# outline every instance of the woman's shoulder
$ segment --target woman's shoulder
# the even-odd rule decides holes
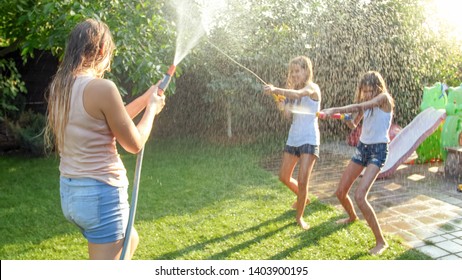
[[[105,79],[100,78],[96,78],[89,82],[85,89],[86,96],[91,100],[95,102],[111,103],[121,98],[120,94],[117,87],[113,81]]]
[[[106,79],[100,78],[96,78],[89,82],[86,90],[93,92],[98,92],[104,94],[110,94],[119,93],[117,87],[113,81]]]
[[[309,82],[306,86],[305,88],[314,90],[319,91],[320,91],[320,89],[319,85],[313,82]]]
[[[115,87],[116,89],[116,86],[114,82],[110,80],[102,78],[95,78],[88,84],[91,85],[93,87],[98,87],[103,89],[106,88],[110,89]]]
[[[309,91],[308,97],[315,101],[320,101],[321,97],[321,92],[319,87],[316,83],[312,82],[309,82],[305,87],[305,89],[308,93]]]

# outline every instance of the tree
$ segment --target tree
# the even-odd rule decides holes
[[[61,1],[45,0],[36,1],[30,0],[7,1],[3,0],[0,5],[0,34],[1,58],[13,51],[19,49],[24,62],[34,55],[35,50],[48,50],[58,57],[62,57],[65,45],[65,41],[71,29],[79,22],[87,18],[94,18],[102,20],[109,25],[116,44],[115,57],[112,66],[113,72],[109,74],[120,87],[123,94],[131,92],[137,94],[162,77],[169,64],[173,60],[174,46],[174,32],[173,17],[166,13],[165,1],[137,1],[133,0],[115,1],[105,1],[65,0]]]
[[[20,63],[24,64],[38,53],[50,52],[56,57],[61,59],[64,53],[66,39],[72,28],[78,23],[88,18],[98,19],[108,24],[116,45],[115,56],[111,66],[113,71],[106,75],[117,84],[122,95],[129,95],[128,99],[144,91],[161,78],[174,57],[174,30],[173,18],[165,1],[114,0],[110,1],[64,0],[59,1],[49,0],[0,0],[0,67],[2,74],[0,78],[0,116],[7,125],[5,129],[1,134],[9,135],[8,128],[13,131],[14,136],[7,139],[16,139],[22,147],[33,152],[42,150],[41,137],[36,137],[43,129],[45,119],[31,111],[23,112],[24,106],[18,106],[19,100],[26,100],[22,94],[26,92],[26,88],[17,67],[17,62],[10,57],[13,52],[20,54]],[[34,122],[24,120],[34,119]]]

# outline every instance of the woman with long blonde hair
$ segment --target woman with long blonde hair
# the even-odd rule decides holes
[[[60,156],[60,184],[61,204],[64,216],[79,228],[83,235],[88,241],[89,259],[119,259],[123,246],[129,211],[126,170],[117,150],[116,141],[129,153],[138,153],[146,142],[152,129],[155,116],[161,111],[165,103],[165,98],[157,95],[157,86],[151,86],[144,94],[125,106],[116,85],[111,81],[103,78],[105,72],[109,70],[113,52],[115,46],[108,26],[100,21],[89,19],[77,24],[69,36],[63,59],[50,85],[48,99],[48,110],[45,142],[51,147],[56,148]],[[127,256],[131,259],[140,240],[136,231],[132,229]],[[132,119],[144,110],[140,122],[136,126]]]
[[[278,96],[278,100],[285,99],[285,101],[279,103],[279,109],[284,109],[285,114],[292,117],[292,122],[283,155],[282,162],[279,174],[279,180],[288,187],[291,191],[297,195],[297,200],[292,206],[296,211],[296,222],[302,229],[307,230],[310,226],[303,218],[305,207],[311,202],[308,196],[309,182],[313,168],[319,156],[320,135],[318,123],[315,113],[320,110],[321,98],[321,92],[319,86],[313,82],[313,73],[311,60],[305,56],[299,56],[294,58],[289,62],[288,73],[286,84],[286,88],[280,88],[269,85],[264,86],[264,92]],[[298,162],[299,170],[297,179],[293,178],[293,173]],[[286,104],[281,107],[281,103]]]

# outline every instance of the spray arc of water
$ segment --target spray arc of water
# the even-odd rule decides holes
[[[182,4],[178,6],[177,11],[177,17],[178,19],[177,28],[176,47],[174,61],[173,65],[178,65],[195,45],[199,42],[200,38],[205,35],[205,30],[201,24],[200,17],[189,16],[188,13],[194,10],[186,1],[181,1]]]
[[[177,65],[189,52],[192,49],[198,44],[200,39],[209,32],[212,28],[214,20],[223,8],[223,1],[209,0],[198,0],[194,1],[176,0],[171,2],[175,7],[177,18],[177,26],[176,48],[175,52],[174,65]]]
[[[209,41],[207,41],[209,44],[222,54],[233,62],[247,71],[253,75],[261,82],[265,85],[267,85],[267,83],[255,73],[240,63],[235,60],[219,48],[215,45]]]
[[[213,20],[221,10],[221,5],[211,5],[218,2],[209,0],[204,0],[195,2],[191,1],[177,0],[172,2],[176,6],[177,20],[177,31],[176,48],[174,62],[175,67],[198,43],[200,39],[210,31]],[[240,67],[244,69],[256,77],[261,82],[265,85],[267,85],[267,83],[255,73],[228,55],[214,44],[207,40],[210,45],[227,58]]]

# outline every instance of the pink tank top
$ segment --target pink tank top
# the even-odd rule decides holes
[[[60,151],[60,164],[59,169],[62,176],[70,178],[92,178],[106,183],[115,187],[121,187],[128,186],[128,181],[125,168],[116,147],[116,140],[109,128],[105,120],[99,120],[89,115],[86,111],[83,105],[83,92],[86,86],[95,77],[87,76],[78,76],[75,81],[72,90],[69,116],[69,120],[65,130],[63,150]]]

